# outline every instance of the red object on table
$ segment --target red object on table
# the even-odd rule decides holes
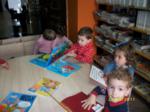
[[[82,107],[82,105],[81,101],[87,99],[88,97],[89,96],[83,93],[84,92],[80,92],[75,95],[65,98],[61,103],[63,105],[68,108],[69,108],[70,111],[68,112],[94,112],[92,109],[88,110],[86,109],[85,111]]]
[[[1,66],[6,69],[9,69],[9,66],[7,61],[3,59],[0,58],[0,66]]]

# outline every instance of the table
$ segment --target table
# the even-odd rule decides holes
[[[81,91],[82,91],[87,94],[94,88],[96,83],[89,78],[90,69],[90,65],[88,64],[81,64],[81,69],[70,76],[68,77],[64,77],[47,70],[36,65],[30,63],[29,61],[30,59],[36,57],[31,55],[32,56],[27,56],[19,57],[12,59],[8,60],[9,66],[10,64],[10,69],[8,70],[2,69],[4,68],[0,68],[0,98],[1,100],[4,99],[9,92],[12,91],[30,94],[35,94],[28,91],[28,89],[44,77],[50,78],[57,81],[61,82],[61,84],[53,96],[55,98],[42,96],[41,95],[37,95],[37,97],[30,110],[30,112],[62,112],[66,111],[54,100],[54,98],[58,101],[60,102],[65,98],[71,95],[73,95]]]

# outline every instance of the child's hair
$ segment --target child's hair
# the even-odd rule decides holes
[[[120,46],[116,48],[114,52],[114,57],[117,51],[118,52],[123,52],[125,57],[126,57],[127,63],[127,65],[131,65],[134,66],[135,64],[135,59],[134,52],[133,48],[129,45],[125,46]]]
[[[65,34],[66,36],[66,33],[65,28],[66,30],[65,26],[61,25],[57,25],[56,28],[55,32],[56,30],[56,34],[60,35],[57,37],[61,37],[60,38],[64,36]]]
[[[127,82],[128,84],[127,83],[127,88],[131,88],[132,86],[132,78],[130,74],[127,69],[121,68],[119,68],[109,74],[108,76],[107,83],[109,84],[111,79],[115,79]]]
[[[93,37],[92,32],[93,34],[93,30],[89,27],[85,26],[87,27],[83,27],[79,30],[78,35],[82,36],[86,36],[87,39],[92,39]]]
[[[54,40],[56,38],[56,34],[54,30],[50,29],[46,29],[43,33],[43,38],[47,40]]]

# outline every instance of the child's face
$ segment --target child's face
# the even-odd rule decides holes
[[[128,96],[131,90],[132,89],[127,87],[128,83],[128,82],[121,80],[115,79],[111,79],[109,82],[108,86],[107,90],[108,88],[108,96],[111,98],[112,102],[117,102],[124,98],[126,96]]]
[[[115,61],[118,67],[119,66],[120,67],[125,65],[127,62],[125,55],[123,51],[116,51],[115,56]]]
[[[78,38],[78,42],[81,46],[85,46],[88,42],[89,44],[89,41],[92,39],[87,39],[86,36],[80,36],[79,34]]]

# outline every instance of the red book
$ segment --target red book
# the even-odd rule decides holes
[[[83,109],[81,101],[87,99],[88,97],[88,95],[87,95],[82,92],[81,92],[79,93],[78,93],[75,95],[65,98],[61,103],[65,108],[69,108],[66,110],[69,110],[69,112],[94,112],[92,109],[92,108],[89,110],[86,109],[86,110]]]

